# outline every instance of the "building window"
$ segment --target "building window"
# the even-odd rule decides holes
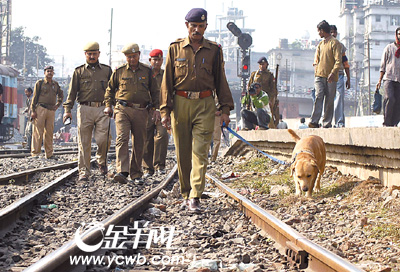
[[[400,16],[399,16],[394,15],[390,16],[390,25],[393,26],[397,26],[399,24],[400,20]]]
[[[360,25],[364,25],[364,18],[360,18],[360,22],[359,20],[360,24]]]
[[[380,45],[380,41],[376,41],[375,44],[376,45]]]
[[[380,71],[380,67],[375,67],[375,71],[377,72]]]
[[[361,48],[359,49],[363,48],[363,44],[359,44],[358,48]]]
[[[381,22],[381,16],[380,15],[376,15],[376,22]]]

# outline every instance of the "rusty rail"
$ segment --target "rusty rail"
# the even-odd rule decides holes
[[[359,272],[364,271],[353,264],[316,244],[312,242],[280,220],[272,215],[243,196],[239,194],[211,175],[207,174],[207,177],[212,180],[219,189],[238,202],[240,208],[246,216],[250,218],[253,223],[264,231],[277,243],[277,247],[282,254],[286,254],[289,261],[297,266],[301,269],[307,269],[307,271],[324,272]]]

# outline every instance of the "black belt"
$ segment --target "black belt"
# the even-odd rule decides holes
[[[47,109],[51,109],[52,107],[49,105],[41,103],[39,103],[39,107],[40,106]]]
[[[79,102],[80,105],[86,105],[92,107],[100,107],[105,105],[105,103],[103,102]]]
[[[129,102],[122,100],[117,100],[117,102],[121,105],[125,107],[140,108],[146,108],[147,105],[139,104],[137,104]]]

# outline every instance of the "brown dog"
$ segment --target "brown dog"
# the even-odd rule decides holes
[[[302,191],[306,192],[306,197],[311,197],[314,189],[316,192],[320,191],[320,180],[325,170],[326,158],[326,153],[325,144],[320,136],[312,135],[301,139],[292,129],[287,129],[296,142],[296,145],[292,153],[291,170],[291,178],[293,175],[296,186],[296,195],[300,196]]]

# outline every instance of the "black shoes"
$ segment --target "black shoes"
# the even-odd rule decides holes
[[[319,124],[314,123],[310,122],[308,125],[309,128],[319,128]]]
[[[89,181],[89,177],[85,174],[80,174],[79,177],[78,181],[82,181],[85,182]]]
[[[108,173],[108,169],[107,165],[99,165],[99,169],[101,174],[104,175],[106,175]]]
[[[117,173],[114,177],[113,179],[114,181],[122,184],[126,184],[128,181],[127,177],[122,173]]]
[[[200,201],[198,198],[193,198],[188,200],[188,207],[189,211],[196,213],[200,213],[201,212]]]

